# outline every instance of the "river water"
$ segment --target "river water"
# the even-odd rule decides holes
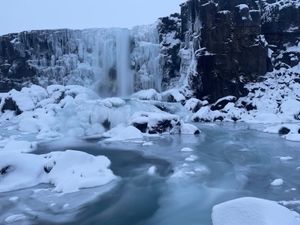
[[[95,155],[106,155],[112,162],[111,169],[120,179],[106,186],[83,190],[76,193],[62,195],[51,191],[51,186],[45,185],[18,191],[0,194],[0,225],[9,215],[21,215],[25,218],[12,224],[39,224],[52,225],[56,224],[101,225],[212,225],[211,218],[212,207],[216,204],[239,197],[248,196],[258,197],[278,201],[295,201],[285,205],[294,210],[300,212],[300,184],[300,143],[286,141],[277,135],[263,133],[251,128],[246,124],[225,124],[221,125],[208,124],[199,126],[203,133],[198,136],[172,135],[149,138],[146,144],[141,142],[111,143],[92,140],[79,142],[63,142],[41,143],[36,153],[41,154],[49,152],[70,149],[82,151]],[[280,186],[269,185],[273,180],[281,178],[285,182]],[[181,152],[184,147],[193,148],[194,152]],[[289,156],[290,160],[283,158]]]

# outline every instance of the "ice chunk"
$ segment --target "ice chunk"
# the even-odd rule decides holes
[[[293,159],[293,157],[289,156],[284,156],[280,157],[280,160],[283,161],[288,161]]]
[[[280,186],[284,184],[282,183],[284,183],[282,179],[274,179],[276,180],[272,181],[271,185],[274,186]]]
[[[26,218],[27,217],[23,214],[14,214],[16,215],[12,215],[6,218],[5,221],[5,222],[9,224],[10,223],[14,223],[18,222],[22,220],[25,220]]]
[[[157,170],[158,169],[154,166],[151,166],[148,170],[148,174],[152,176],[155,175],[155,174]]]
[[[196,161],[198,158],[196,155],[191,155],[185,159],[185,161],[192,162]]]
[[[288,133],[290,134],[285,135],[285,139],[291,141],[300,142],[300,134],[298,133]]]
[[[181,151],[184,152],[191,152],[195,151],[191,148],[185,147],[186,148],[182,148]]]

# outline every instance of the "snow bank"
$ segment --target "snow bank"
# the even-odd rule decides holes
[[[282,206],[275,202],[256,198],[247,197],[243,198],[237,199],[220,204],[213,207],[212,215],[213,225],[300,225],[299,215]]]
[[[111,162],[104,156],[99,156],[95,157],[86,153],[69,150],[64,152],[54,152],[49,154],[43,155],[24,154],[7,152],[0,153],[0,192],[4,192],[31,187],[43,183],[51,184],[55,186],[54,191],[65,193],[75,192],[82,188],[87,188],[99,186],[107,184],[116,179],[109,167]]]
[[[2,150],[4,151],[13,152],[18,152],[22,153],[34,151],[36,147],[36,143],[27,141],[26,141],[8,140],[3,142],[6,142]]]

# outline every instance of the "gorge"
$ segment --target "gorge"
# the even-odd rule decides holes
[[[68,224],[93,225],[97,224],[126,225],[300,225],[299,170],[300,122],[300,0],[188,0],[180,5],[181,11],[159,19],[152,24],[136,26],[132,28],[114,28],[34,30],[0,35],[0,224],[25,225],[29,224],[58,225]]]

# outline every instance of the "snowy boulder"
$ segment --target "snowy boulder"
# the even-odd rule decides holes
[[[103,106],[105,106],[109,108],[116,107],[120,107],[125,105],[127,103],[122,99],[117,97],[113,97],[111,98],[107,98],[103,100],[100,101],[105,105]]]
[[[222,98],[217,101],[211,106],[211,110],[214,111],[223,109],[228,103],[233,103],[237,101],[237,98],[234,96],[229,96]]]
[[[123,141],[137,139],[142,139],[143,137],[141,131],[134,127],[133,126],[125,127],[121,125],[118,126],[106,132],[102,135],[103,137],[108,138],[106,141]]]
[[[109,167],[111,162],[104,156],[98,156],[96,157],[83,152],[73,151],[69,150],[64,152],[54,152],[49,154],[43,155],[12,153],[0,153],[0,192],[4,192],[26,188],[35,186],[42,183],[46,183],[54,185],[54,191],[65,193],[69,193],[78,191],[82,188],[89,188],[104,185],[109,183],[116,179]]]
[[[187,100],[185,103],[184,107],[188,110],[193,112],[194,113],[198,111],[202,106],[204,106],[208,105],[208,101],[201,101],[195,98],[190,98],[192,99]]]
[[[14,100],[10,97],[6,97],[1,99],[1,112],[3,113],[8,110],[13,111],[17,114],[15,115],[20,115],[22,112]]]
[[[160,95],[156,90],[152,89],[147,89],[149,90],[142,90],[133,94],[132,97],[133,98],[139,99],[142,100],[159,100],[157,101],[161,100],[161,96]]]
[[[30,97],[34,103],[35,104],[36,104],[41,101],[49,97],[48,94],[48,93],[45,88],[42,87],[37,85],[31,85],[30,87],[26,87],[22,88],[21,93],[25,94],[26,95],[30,96]]]
[[[130,124],[138,129],[143,133],[156,134],[167,133],[165,132],[172,133],[179,133],[181,128],[181,123],[179,117],[180,116],[170,114],[165,112],[136,112],[132,117],[130,121]]]
[[[208,122],[219,121],[223,121],[224,119],[224,114],[221,112],[217,110],[213,111],[211,110],[210,106],[205,106],[201,108],[195,113],[194,113],[191,119],[195,122]]]
[[[300,141],[300,125],[298,124],[280,124],[282,125],[277,125],[269,127],[268,126],[265,130],[264,128],[264,132],[271,133],[276,133],[280,134],[284,138],[287,140],[292,141]]]
[[[161,94],[162,95],[162,99],[163,101],[172,102],[184,102],[186,99],[184,95],[179,91],[181,90],[175,89],[171,89],[166,91]]]
[[[35,105],[32,99],[28,93],[20,92],[15,90],[11,90],[8,94],[4,99],[4,102],[0,105],[2,105],[2,111],[9,110],[15,111],[17,115],[18,115],[25,111],[30,111],[34,109],[35,107]]]
[[[300,225],[299,215],[282,206],[275,202],[267,200],[249,197],[245,197],[222,203],[213,207],[212,216],[213,225]]]
[[[201,132],[197,127],[191,124],[183,123],[182,123],[180,128],[180,132],[181,134],[192,135],[200,134]]]

